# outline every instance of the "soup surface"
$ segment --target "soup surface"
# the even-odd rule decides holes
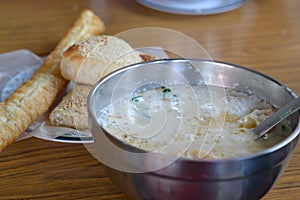
[[[255,140],[257,136],[250,131],[257,126],[257,125],[273,113],[275,109],[264,100],[260,99],[250,92],[245,93],[232,89],[214,86],[209,86],[199,85],[195,86],[183,85],[172,85],[174,86],[162,87],[150,90],[142,90],[135,92],[132,96],[116,99],[113,103],[101,110],[100,115],[98,119],[103,128],[116,138],[126,143],[147,151],[151,151],[164,154],[186,158],[199,159],[203,158],[214,159],[237,157],[256,153],[272,146],[284,139],[290,132],[289,124],[286,120],[273,129],[273,134],[269,135],[267,139]]]

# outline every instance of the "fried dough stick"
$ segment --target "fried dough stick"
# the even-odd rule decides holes
[[[6,101],[0,103],[0,151],[17,139],[28,127],[33,122],[38,119],[39,116],[46,112],[54,101],[60,91],[65,88],[68,83],[68,81],[63,78],[60,73],[60,63],[63,52],[70,46],[81,39],[94,35],[98,35],[104,32],[104,24],[91,10],[84,10],[71,28],[46,59],[42,66],[38,69],[31,79],[19,87],[12,95],[8,97]]]

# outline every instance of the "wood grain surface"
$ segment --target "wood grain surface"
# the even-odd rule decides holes
[[[113,35],[133,28],[152,27],[162,27],[182,32],[195,40],[204,47],[213,59],[237,64],[258,70],[276,79],[291,88],[298,96],[300,93],[300,2],[296,0],[248,0],[244,6],[231,12],[221,14],[204,16],[189,16],[169,14],[152,10],[140,5],[133,0],[42,0],[1,0],[0,5],[0,53],[21,49],[28,49],[41,56],[47,55],[55,46],[67,31],[83,9],[88,8],[94,11],[103,19],[107,28],[106,33]],[[0,153],[0,199],[88,199],[125,200],[126,198],[106,175],[100,163],[80,144],[71,144],[51,142],[35,138],[30,138],[11,145]],[[264,196],[263,200],[289,200],[298,199],[300,195],[300,149],[298,145],[284,174],[272,189]]]

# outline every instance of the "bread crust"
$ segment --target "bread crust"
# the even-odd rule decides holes
[[[42,66],[38,69],[31,79],[22,85],[10,96],[5,101],[0,103],[0,152],[8,145],[17,139],[27,128],[34,121],[41,115],[46,112],[54,101],[59,92],[66,87],[68,81],[61,76],[60,69],[60,64],[63,52],[73,44],[82,39],[93,35],[97,35],[103,33],[105,28],[103,23],[91,10],[84,10],[64,37],[46,59]]]
[[[73,128],[81,130],[88,129],[88,119],[87,104],[87,100],[89,93],[93,86],[81,84],[76,84],[72,89],[63,99],[52,111],[49,116],[50,122],[52,125],[59,126],[64,126]]]
[[[144,61],[140,56],[140,53],[134,50],[128,43],[123,40],[113,36],[105,35],[100,36],[90,37],[83,40],[73,45],[64,52],[61,63],[61,73],[64,78],[71,80],[77,83],[93,85],[102,77],[107,74],[124,66]]]

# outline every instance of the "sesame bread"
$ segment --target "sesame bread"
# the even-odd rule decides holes
[[[60,67],[62,76],[66,79],[71,80],[78,83],[93,85],[102,77],[107,74],[117,69],[125,66],[143,61],[139,53],[135,51],[128,43],[123,40],[113,36],[103,35],[99,36],[95,36],[84,39],[73,45],[69,49],[64,52]]]
[[[92,87],[91,85],[82,84],[76,83],[75,86],[52,111],[49,116],[50,121],[51,125],[68,127],[81,130],[88,129],[88,119],[87,102],[88,94]],[[144,62],[156,59],[155,57],[150,55],[144,54],[140,54],[140,57]]]
[[[92,86],[88,85],[80,84],[76,84],[76,85],[63,99],[53,110],[50,114],[49,118],[52,125],[69,127],[77,129],[88,129],[88,123],[87,100],[88,96],[90,89],[91,91]]]

